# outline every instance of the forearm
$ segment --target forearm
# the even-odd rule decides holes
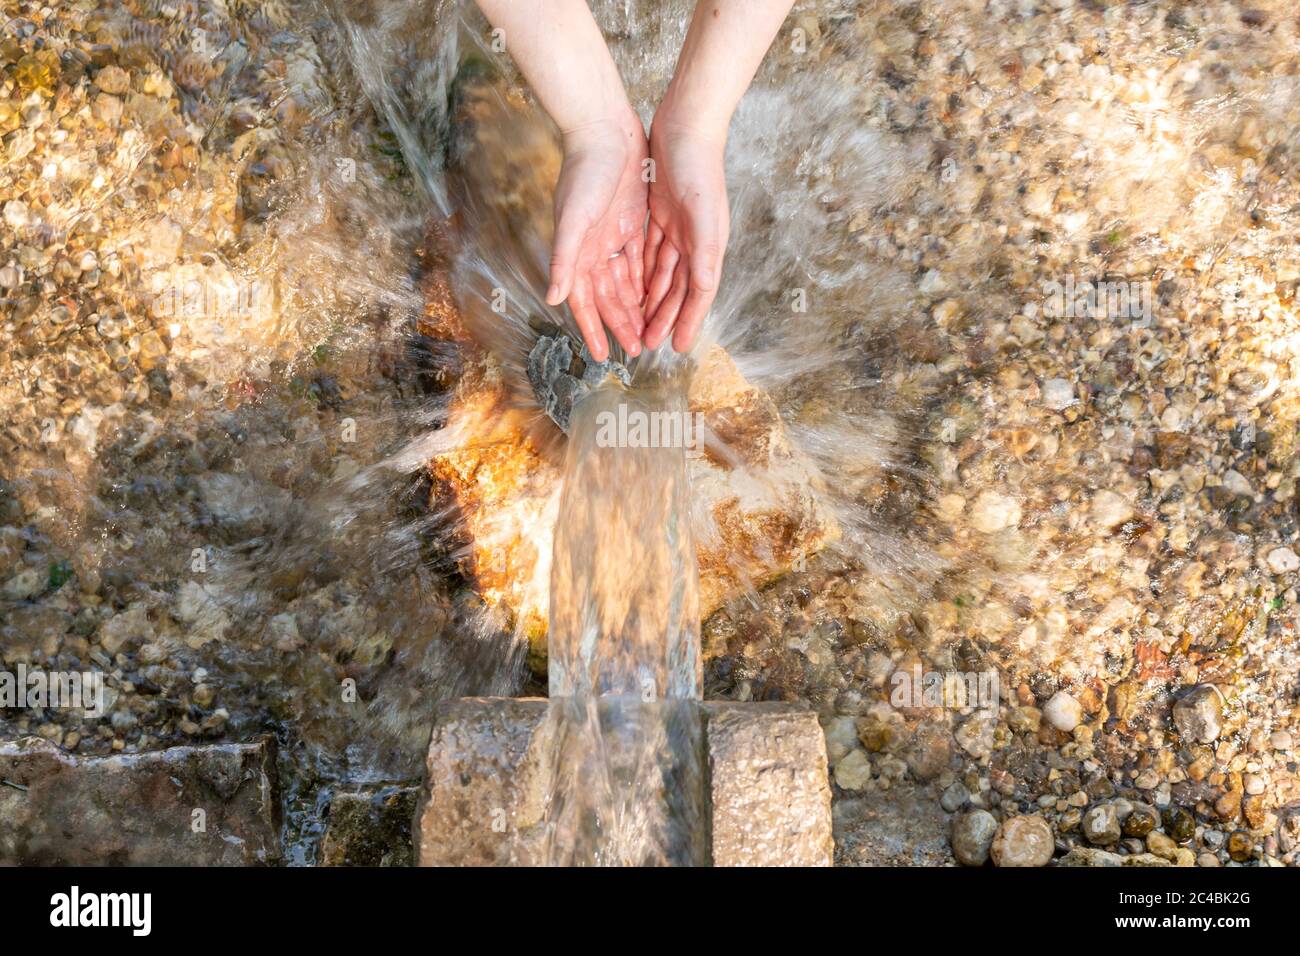
[[[699,0],[664,103],[672,122],[689,126],[709,138],[723,141],[733,112],[744,94],[792,5],[794,0]]]
[[[480,8],[493,26],[502,29],[506,47],[548,114],[565,136],[599,123],[622,121],[632,112],[619,74],[603,38],[584,0],[476,0]]]

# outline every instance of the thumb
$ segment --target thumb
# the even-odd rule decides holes
[[[546,297],[547,303],[553,306],[562,304],[571,292],[577,265],[577,259],[587,227],[578,214],[567,209],[557,209],[557,217],[549,274],[549,286]]]

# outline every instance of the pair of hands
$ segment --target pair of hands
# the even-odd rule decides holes
[[[674,350],[685,353],[693,344],[716,295],[730,226],[723,161],[724,142],[676,118],[667,102],[657,111],[648,140],[640,119],[629,109],[625,115],[564,132],[564,160],[555,195],[555,230],[547,302],[555,306],[567,300],[590,353],[599,362],[609,357],[605,327],[630,357],[658,348],[671,334]]]

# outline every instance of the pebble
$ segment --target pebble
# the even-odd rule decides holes
[[[13,576],[4,585],[4,596],[10,600],[19,601],[31,599],[44,590],[45,578],[37,568],[25,568]]]
[[[1101,804],[1090,809],[1083,817],[1082,826],[1084,835],[1091,843],[1101,846],[1107,846],[1118,842],[1121,834],[1120,824],[1115,806],[1111,804]]]
[[[1154,808],[1145,804],[1138,804],[1133,810],[1123,821],[1123,833],[1127,836],[1137,838],[1145,838],[1159,823],[1159,816]]]
[[[1271,572],[1276,575],[1288,574],[1300,569],[1300,557],[1290,547],[1279,547],[1269,552],[1266,559],[1267,564]]]
[[[1203,683],[1184,695],[1174,704],[1173,719],[1180,734],[1187,740],[1202,743],[1211,743],[1218,738],[1222,730],[1221,722],[1223,703],[1222,694],[1212,685]]]
[[[108,65],[99,70],[94,79],[95,86],[103,92],[116,95],[126,94],[130,88],[130,76],[126,71],[116,65]]]
[[[1021,506],[1015,498],[990,491],[984,491],[973,502],[970,512],[970,524],[978,531],[990,534],[1018,525],[1021,518]]]
[[[1047,701],[1042,710],[1042,716],[1054,727],[1064,732],[1072,732],[1082,719],[1084,714],[1082,706],[1074,697],[1063,691],[1059,691]]]
[[[960,809],[970,798],[969,789],[962,783],[958,781],[952,784],[943,791],[940,800],[940,804],[945,811],[952,813]]]
[[[1108,530],[1120,526],[1132,518],[1134,514],[1133,506],[1122,496],[1112,491],[1103,489],[1095,493],[1091,501],[1090,510],[1091,517],[1096,527]]]
[[[1146,836],[1146,844],[1149,851],[1158,857],[1172,861],[1176,859],[1178,847],[1170,837],[1159,831],[1153,831]]]
[[[951,839],[954,855],[958,862],[966,866],[981,866],[988,860],[992,846],[999,830],[996,818],[986,810],[978,809],[958,815],[953,821]]]
[[[856,791],[861,790],[869,784],[872,778],[872,769],[871,764],[865,752],[860,749],[854,749],[835,766],[834,776],[836,784],[844,790]]]
[[[1043,404],[1050,409],[1060,411],[1078,403],[1075,393],[1073,382],[1060,378],[1053,378],[1042,382],[1041,389]]]
[[[1054,838],[1051,826],[1042,816],[1036,815],[1011,816],[1003,821],[992,843],[990,854],[995,865],[1001,867],[1039,867],[1048,865],[1054,853]]]
[[[1254,841],[1248,832],[1241,830],[1236,830],[1228,837],[1227,848],[1230,858],[1237,862],[1247,862],[1253,858],[1254,852]]]
[[[1175,842],[1180,844],[1189,842],[1195,836],[1195,820],[1192,814],[1184,808],[1170,807],[1162,813],[1162,821],[1164,830]]]

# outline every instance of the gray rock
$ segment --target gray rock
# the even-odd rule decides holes
[[[219,744],[107,757],[75,758],[42,738],[29,737],[0,744],[0,809],[0,864],[31,866],[68,865],[250,865],[276,862],[279,858],[279,803],[275,792],[274,747],[270,737],[253,744]]]
[[[610,359],[597,363],[585,346],[575,355],[572,341],[557,330],[555,335],[541,334],[529,354],[527,362],[527,374],[536,396],[546,414],[563,430],[567,432],[572,408],[576,401],[611,375],[617,378],[625,385],[630,384],[630,373],[623,365]]]
[[[1202,743],[1209,743],[1219,738],[1222,728],[1223,695],[1212,684],[1203,684],[1194,688],[1177,701],[1173,709],[1173,720],[1180,734],[1187,740]]]
[[[1083,817],[1082,826],[1084,835],[1091,843],[1101,846],[1108,846],[1118,842],[1121,835],[1120,819],[1114,804],[1101,804],[1090,809]]]
[[[988,860],[992,844],[998,829],[998,821],[986,810],[978,809],[960,815],[953,820],[952,843],[954,855],[959,862],[967,866],[981,866]]]

